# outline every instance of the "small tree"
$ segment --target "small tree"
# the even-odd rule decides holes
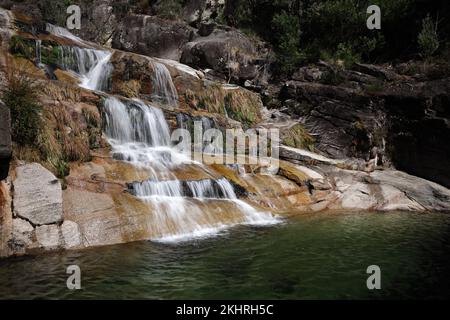
[[[435,53],[439,47],[439,40],[437,31],[438,27],[438,21],[434,22],[429,13],[422,21],[422,30],[418,36],[418,42],[422,56],[427,59],[431,57]]]
[[[304,57],[299,49],[299,42],[301,34],[298,16],[290,15],[284,11],[274,15],[272,22],[273,31],[277,39],[276,52],[277,50],[277,62],[278,68],[281,73],[292,73]]]

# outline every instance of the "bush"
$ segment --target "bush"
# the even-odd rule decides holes
[[[304,57],[299,49],[299,41],[301,33],[300,28],[299,18],[283,11],[273,17],[272,24],[275,36],[277,40],[276,46],[277,56],[277,71],[284,73],[292,73]]]
[[[154,13],[164,19],[169,19],[174,20],[178,19],[181,15],[183,8],[183,0],[165,0],[161,1],[156,1],[156,2],[152,7]]]
[[[11,117],[12,137],[13,141],[20,145],[27,145],[32,146],[36,143],[40,128],[42,123],[41,116],[42,107],[37,101],[38,84],[32,79],[21,69],[15,69],[7,74],[7,85],[2,94],[2,99],[6,106],[10,108]]]
[[[439,47],[439,42],[437,30],[437,22],[434,22],[429,13],[422,21],[422,29],[418,36],[418,42],[420,49],[422,57],[429,58],[436,52]]]

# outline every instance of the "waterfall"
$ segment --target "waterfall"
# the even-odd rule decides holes
[[[150,180],[129,184],[130,192],[149,205],[153,212],[156,220],[154,240],[173,241],[213,233],[228,226],[238,224],[268,224],[278,222],[269,213],[259,212],[245,202],[238,199],[230,182],[224,178],[214,180],[213,178],[194,181],[179,180],[171,171],[181,165],[199,166],[204,172],[208,172],[207,168],[179,153],[171,147],[168,125],[161,110],[137,100],[124,102],[113,96],[106,98],[105,105],[106,134],[116,159],[127,161],[136,166],[148,168],[152,175]],[[213,214],[215,209],[219,214]]]
[[[48,23],[46,25],[46,31],[51,34],[58,37],[63,38],[69,39],[76,42],[80,43],[84,43],[84,41],[80,38],[72,34],[71,32],[64,28]]]
[[[153,90],[152,99],[158,102],[171,106],[176,106],[178,102],[178,97],[176,89],[172,81],[171,76],[167,68],[164,64],[157,62],[153,62],[152,65],[154,70],[153,83]]]
[[[224,178],[215,179],[207,167],[192,160],[172,147],[169,127],[162,110],[137,99],[131,100],[122,100],[108,95],[104,103],[105,134],[110,145],[113,159],[127,162],[138,168],[145,168],[150,174],[148,181],[129,183],[129,191],[148,206],[151,221],[148,226],[152,240],[163,241],[177,241],[183,239],[207,235],[237,224],[246,224],[263,225],[277,223],[277,219],[267,212],[260,212],[245,202],[238,199],[230,182]],[[106,91],[112,68],[110,61],[112,53],[107,51],[74,47],[60,47],[60,63],[63,68],[76,74],[80,79],[80,86],[92,90]],[[168,70],[164,64],[152,61],[154,71],[152,99],[169,106],[177,106],[178,95]],[[174,172],[181,170],[185,167],[190,167],[203,174],[200,180],[187,180],[179,179]],[[75,40],[74,36],[55,26],[50,27],[52,33]],[[204,126],[211,128],[214,124],[210,119],[203,118]]]
[[[42,40],[37,40],[35,41],[36,53],[35,51],[36,59],[36,64],[40,69],[43,66],[42,61],[41,46],[42,48]]]
[[[112,68],[111,64],[109,63],[112,53],[108,51],[75,47],[70,47],[62,46],[60,52],[61,53],[60,60],[61,67],[64,69],[69,70],[77,74],[80,79],[80,86],[87,89],[94,90],[104,91],[108,89],[108,83]]]

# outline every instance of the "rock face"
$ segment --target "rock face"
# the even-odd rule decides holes
[[[114,35],[112,43],[113,48],[147,55],[153,57],[160,57],[175,60],[179,60],[182,48],[185,44],[191,40],[194,34],[194,30],[183,22],[179,22],[166,20],[153,16],[130,14],[123,19]]]
[[[61,185],[58,179],[51,173],[39,164],[33,163],[17,167],[16,172],[17,177],[14,181],[14,212],[15,216],[25,219],[37,226],[61,222],[63,218],[62,201],[62,194]]]
[[[439,183],[445,186],[450,187],[450,168],[447,163],[450,156],[450,145],[445,141],[450,134],[450,79],[419,79],[409,76],[397,74],[393,68],[358,64],[351,70],[335,71],[328,66],[304,67],[294,75],[295,80],[286,81],[278,96],[291,115],[302,117],[305,126],[315,138],[315,147],[334,158],[342,158],[355,157],[365,159],[377,159],[377,165],[388,165],[392,162],[398,169]]]
[[[15,252],[24,252],[26,248],[32,244],[33,242],[34,229],[32,225],[28,222],[22,219],[18,218],[13,220],[12,227],[12,236],[10,242],[9,240],[8,246]]]
[[[412,83],[413,92],[409,93],[396,82],[404,78],[391,70],[360,64],[355,70],[342,71],[345,81],[339,85],[330,80],[330,70],[321,66],[301,68],[283,87],[269,106],[286,107],[275,114],[265,109],[259,93],[267,61],[264,49],[236,30],[214,25],[211,21],[221,4],[220,0],[191,0],[186,5],[200,8],[191,22],[198,30],[181,22],[168,21],[152,16],[128,14],[114,39],[121,49],[179,59],[197,68],[213,70],[222,81],[213,80],[212,70],[199,70],[172,60],[150,57],[130,52],[114,50],[110,60],[113,69],[108,93],[92,92],[80,89],[66,71],[54,69],[57,81],[40,80],[46,85],[40,97],[44,110],[52,113],[56,119],[47,122],[50,134],[65,134],[63,142],[80,148],[85,156],[72,160],[63,191],[58,180],[41,165],[34,163],[18,166],[9,179],[0,181],[0,255],[24,254],[61,249],[77,249],[151,239],[182,231],[178,225],[179,214],[162,216],[157,205],[134,196],[132,187],[153,178],[151,170],[136,167],[124,161],[120,152],[111,153],[102,142],[102,96],[115,95],[129,107],[133,107],[133,98],[140,98],[162,110],[171,129],[180,128],[193,129],[194,121],[201,121],[204,130],[211,128],[278,128],[283,145],[278,149],[281,160],[277,169],[261,163],[250,165],[212,165],[206,170],[185,165],[174,168],[164,179],[177,179],[184,188],[184,199],[189,222],[196,226],[243,223],[241,211],[233,202],[214,199],[199,201],[187,185],[195,181],[228,179],[240,199],[260,210],[283,214],[329,210],[361,211],[366,210],[450,211],[450,191],[440,185],[382,166],[391,146],[394,162],[407,164],[411,161],[400,148],[404,144],[413,150],[426,150],[423,168],[429,163],[441,168],[435,174],[448,177],[446,163],[448,157],[446,145],[438,150],[437,141],[442,143],[448,135],[448,79],[432,82]],[[392,85],[379,93],[366,89],[369,83],[381,80]],[[34,37],[49,37],[33,30],[31,23],[25,30],[18,28],[29,37],[34,49]],[[175,104],[166,105],[155,97],[160,91],[175,98]],[[426,138],[420,139],[420,132],[413,129],[427,123]],[[243,84],[252,91],[237,85],[224,84],[223,79]],[[5,15],[0,15],[0,25],[7,20]],[[157,83],[162,73],[166,82]],[[105,4],[108,8],[110,1],[94,1]],[[434,165],[435,160],[443,160],[441,165]]]
[[[184,46],[180,62],[196,68],[211,69],[220,74],[226,79],[231,79],[236,82],[243,84],[247,80],[253,80],[257,78],[264,82],[264,67],[267,62],[264,54],[264,50],[239,31],[232,29],[226,30],[217,30],[207,36],[197,38],[193,41],[188,43]]]
[[[64,221],[61,227],[61,231],[64,242],[64,248],[67,249],[77,248],[81,246],[82,242],[82,240],[78,224],[72,221],[67,220],[65,221]]]
[[[36,235],[37,241],[40,247],[45,248],[45,250],[51,250],[58,249],[62,245],[62,241],[59,227],[56,225],[45,225],[41,226],[37,226],[35,231]]]
[[[11,125],[10,127],[11,122],[9,108],[4,105],[2,101],[0,101],[0,180],[5,179],[8,175],[9,166],[9,162],[11,157]]]
[[[88,1],[84,3],[85,5],[82,12],[85,13],[87,18],[83,20],[83,27],[79,30],[74,30],[74,33],[83,39],[105,45],[110,44],[117,25],[117,19],[114,13],[113,7],[114,1],[112,0],[95,0],[93,1]]]
[[[382,146],[382,141],[373,141],[384,136],[382,131],[386,126],[385,115],[380,109],[380,105],[372,102],[370,98],[351,88],[345,88],[317,83],[291,80],[287,82],[283,88],[281,94],[282,98],[292,114],[298,116],[305,117],[305,125],[315,137],[318,149],[335,158],[357,157],[366,159],[372,146]]]
[[[450,154],[450,145],[447,140],[450,135],[450,78],[416,83],[412,85],[404,84],[395,88],[390,88],[380,94],[384,101],[389,124],[388,136],[386,140],[387,146],[390,151],[393,163],[399,169],[407,172],[436,182],[450,188],[450,168],[449,164]]]

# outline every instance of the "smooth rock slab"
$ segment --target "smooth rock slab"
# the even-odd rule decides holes
[[[68,249],[73,248],[79,247],[82,243],[82,240],[78,224],[72,221],[67,220],[61,225],[61,230],[64,242],[64,248]]]
[[[41,226],[37,227],[35,231],[37,240],[40,246],[47,250],[53,250],[59,248],[62,244],[59,227],[56,225],[43,225],[45,226]]]
[[[12,238],[15,244],[18,245],[25,247],[30,245],[33,241],[32,239],[32,235],[34,230],[33,226],[28,222],[22,219],[18,218],[19,219],[13,219],[13,224],[12,222],[13,229]]]
[[[41,225],[52,224],[61,222],[63,218],[62,191],[60,182],[54,175],[38,163],[31,163],[16,168],[16,178],[13,183],[14,187],[14,214],[17,216],[27,220],[34,225]]]

